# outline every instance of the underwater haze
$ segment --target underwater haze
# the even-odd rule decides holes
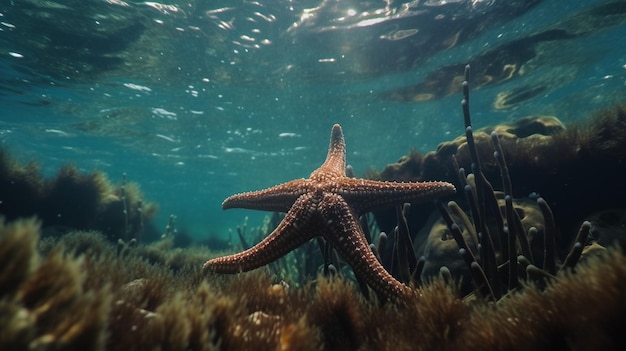
[[[45,175],[52,176],[63,164],[72,163],[83,171],[102,170],[117,183],[125,172],[128,180],[139,183],[147,199],[161,206],[155,224],[164,229],[170,215],[177,215],[177,226],[199,241],[211,236],[227,237],[228,229],[241,224],[247,215],[251,225],[258,225],[265,213],[246,210],[221,211],[222,200],[235,193],[261,189],[296,178],[305,178],[325,160],[332,124],[341,123],[347,143],[347,160],[359,176],[394,162],[414,148],[424,153],[463,133],[460,86],[465,64],[472,64],[472,115],[475,128],[516,120],[527,115],[554,115],[565,123],[587,119],[594,112],[626,97],[626,1],[511,0],[401,1],[314,0],[204,1],[199,0],[156,2],[109,0],[0,0],[0,142],[17,160],[40,162]]]

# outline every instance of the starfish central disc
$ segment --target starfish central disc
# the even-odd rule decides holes
[[[251,270],[273,262],[316,236],[320,236],[329,241],[346,262],[351,266],[357,276],[367,283],[377,293],[387,298],[396,299],[406,295],[408,288],[390,275],[381,265],[371,250],[358,221],[359,216],[373,209],[400,204],[430,201],[437,197],[453,194],[456,190],[452,184],[445,182],[412,182],[408,183],[388,182],[350,178],[346,176],[346,151],[344,137],[340,126],[336,124],[332,127],[329,149],[325,162],[306,179],[298,179],[263,190],[237,194],[227,198],[222,205],[222,209],[241,208],[280,212],[287,214],[274,231],[252,248],[239,253],[209,260],[203,266],[204,272],[235,273]]]

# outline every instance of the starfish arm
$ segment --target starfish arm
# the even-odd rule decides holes
[[[346,160],[346,149],[345,142],[342,130],[339,124],[335,124],[332,129],[328,153],[325,162],[318,169],[311,173],[310,179],[317,181],[323,181],[331,179],[331,178],[345,176]]]
[[[310,181],[303,179],[298,179],[259,191],[247,192],[236,194],[225,199],[222,205],[222,209],[241,208],[278,212],[288,212],[291,207],[298,198],[307,191]]]
[[[336,193],[343,197],[359,215],[374,209],[404,203],[417,203],[430,201],[438,197],[454,194],[456,189],[451,183],[435,181],[423,182],[410,182],[402,183],[349,178],[343,178],[340,183],[338,182]]]
[[[323,218],[327,219],[327,226],[324,237],[332,242],[337,251],[352,268],[357,276],[364,280],[374,291],[390,299],[402,298],[408,293],[408,288],[391,276],[377,260],[367,242],[360,226],[349,206],[339,195],[326,193],[324,197],[322,211]]]
[[[249,249],[239,253],[227,256],[212,259],[206,262],[203,266],[203,272],[230,273],[235,273],[252,270],[270,263],[285,255],[303,244],[307,241],[314,237],[314,233],[307,229],[312,216],[313,210],[308,203],[310,195],[304,195],[296,201],[276,229],[260,242],[256,245]]]

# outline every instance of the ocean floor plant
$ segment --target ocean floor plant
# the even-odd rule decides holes
[[[410,298],[397,304],[380,305],[366,300],[350,280],[322,277],[302,287],[292,288],[275,280],[269,270],[262,269],[239,275],[202,278],[199,268],[207,249],[189,249],[182,258],[179,249],[160,250],[158,254],[148,254],[150,248],[139,245],[120,254],[114,245],[95,232],[76,232],[59,239],[39,240],[39,223],[34,219],[27,219],[0,225],[0,348],[4,350],[128,350],[132,349],[199,350],[281,349],[288,350],[456,350],[460,349],[489,350],[620,349],[626,345],[621,337],[626,320],[626,257],[618,250],[612,249],[579,265],[575,273],[570,271],[557,273],[557,278],[541,289],[531,282],[525,288],[494,303],[486,299],[463,300],[454,286],[438,280],[414,290]]]

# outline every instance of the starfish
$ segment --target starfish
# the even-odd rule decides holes
[[[358,221],[360,215],[377,208],[409,202],[422,202],[429,201],[437,197],[454,193],[455,189],[452,184],[445,182],[390,182],[351,178],[346,176],[346,151],[343,133],[339,124],[335,124],[332,129],[328,153],[325,162],[306,179],[298,179],[263,190],[237,194],[229,197],[222,204],[222,209],[241,208],[279,212],[286,212],[286,216],[269,235],[256,245],[242,252],[209,260],[203,266],[203,272],[236,273],[251,270],[273,262],[316,236],[321,236],[332,244],[339,254],[352,268],[356,275],[360,278],[382,297],[396,299],[406,296],[409,288],[392,277],[383,267],[372,252]]]

